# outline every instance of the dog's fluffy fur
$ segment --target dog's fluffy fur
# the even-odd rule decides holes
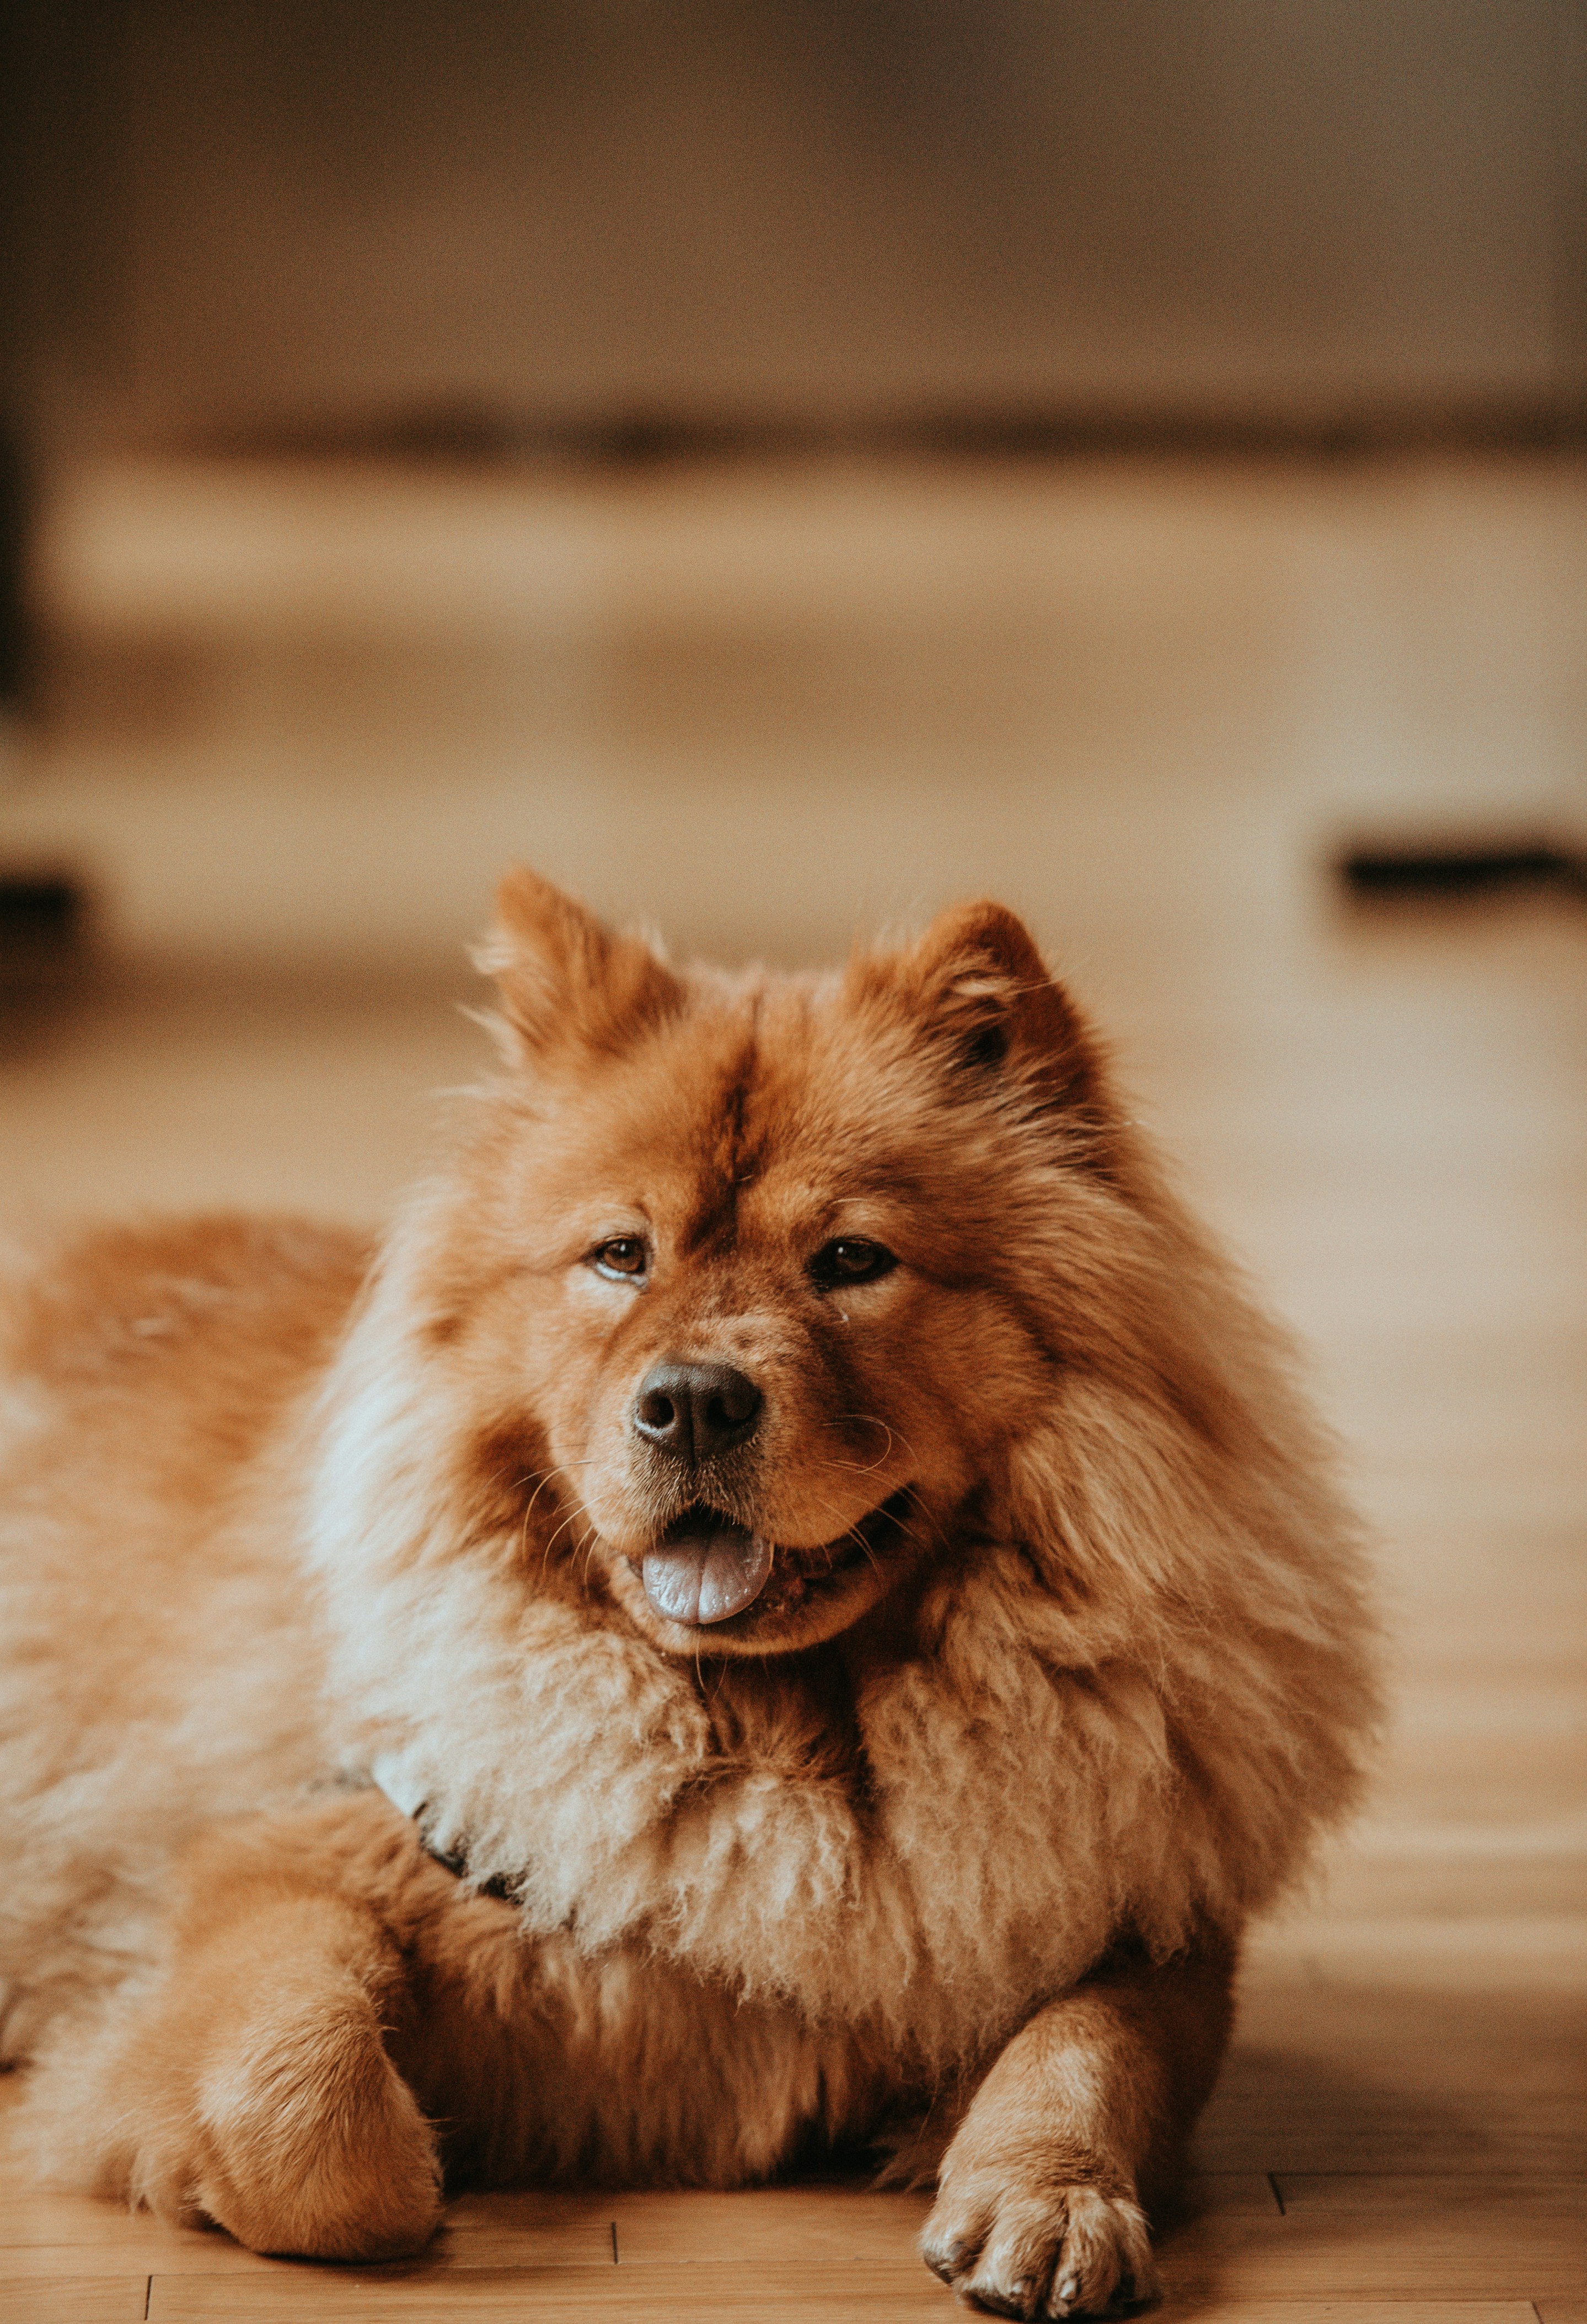
[[[918,2177],[949,2149],[926,2255],[961,2291],[1020,2313],[1067,2313],[1149,2285],[1137,2182],[1166,2185],[1222,2052],[1233,1947],[1352,1801],[1373,1706],[1356,1542],[1278,1338],[1164,1185],[1088,1032],[1010,915],[976,905],[830,979],[679,975],[526,873],[512,875],[490,950],[506,1060],[454,1162],[412,1199],[382,1250],[299,1224],[217,1220],[95,1235],[15,1262],[6,1299],[0,1624],[0,2009],[10,2058],[41,2057],[29,2134],[59,2173],[281,2249],[363,2255],[419,2244],[435,2219],[438,2151],[451,2176],[743,2182],[828,2141],[889,2140]],[[646,1597],[642,1558],[690,1494],[779,1545],[766,1599],[711,1629],[669,1619]],[[766,1396],[753,1442],[677,1480],[631,1425],[638,1383],[660,1354],[732,1362]],[[853,1286],[812,1277],[812,1255],[844,1237],[899,1264]],[[632,1281],[599,1258],[644,1249]]]

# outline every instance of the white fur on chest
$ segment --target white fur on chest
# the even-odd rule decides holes
[[[1075,1643],[1052,1602],[1033,1601],[1025,1562],[987,1556],[957,1583],[935,1657],[890,1667],[863,1684],[854,1706],[863,1778],[801,1775],[721,1757],[691,1674],[564,1603],[527,1595],[507,1544],[456,1551],[429,1539],[419,1478],[410,1497],[367,1440],[360,1461],[345,1437],[322,1503],[316,1558],[330,1605],[337,1748],[379,1777],[442,1853],[465,1852],[474,1877],[517,1883],[527,1935],[565,1932],[587,1953],[639,1942],[750,1999],[790,2003],[808,2020],[873,2024],[934,2065],[981,2050],[1041,1997],[1073,1983],[1157,1874],[1173,1785],[1161,1713],[1138,1671],[1066,1669]],[[361,1492],[379,1464],[382,1490]]]

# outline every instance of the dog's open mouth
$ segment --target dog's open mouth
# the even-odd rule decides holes
[[[766,1612],[789,1612],[802,1604],[814,1589],[871,1555],[883,1535],[896,1527],[908,1495],[897,1493],[836,1541],[807,1550],[782,1547],[704,1503],[696,1503],[676,1517],[641,1559],[641,1580],[651,1609],[669,1619],[694,1627],[724,1622],[758,1602]]]

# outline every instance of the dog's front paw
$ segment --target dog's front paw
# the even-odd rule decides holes
[[[439,2174],[433,2136],[411,2093],[387,2060],[374,2020],[361,1997],[295,2017],[268,2010],[245,2020],[205,2056],[185,2120],[183,2148],[155,2162],[161,2178],[137,2190],[166,2212],[195,2209],[255,2250],[281,2255],[372,2261],[411,2255],[430,2240],[440,2217]]]
[[[1144,2214],[1133,2200],[1084,2182],[1020,2181],[1007,2172],[948,2175],[922,2235],[921,2252],[927,2266],[964,2299],[992,2313],[1027,2319],[1098,2316],[1153,2299],[1158,2289]]]
[[[149,2209],[176,2225],[217,2224],[252,2249],[274,2255],[373,2262],[421,2250],[438,2226],[442,2200],[434,2133],[386,2054],[376,2009],[354,1978],[285,1962],[252,1992],[212,1963],[117,2018],[81,2054],[63,2050],[46,2069],[38,2145],[51,2175]]]

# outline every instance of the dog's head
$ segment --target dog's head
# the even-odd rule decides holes
[[[850,1627],[927,1558],[1054,1393],[1053,1281],[1065,1264],[1055,1189],[1105,1179],[1114,1124],[1092,1042],[1018,919],[992,903],[950,911],[910,946],[858,955],[845,973],[824,979],[676,973],[639,937],[612,936],[571,899],[521,871],[503,883],[497,927],[482,959],[497,981],[507,1068],[441,1212],[422,1277],[427,1336],[473,1400],[473,1461],[523,1494],[526,1553],[574,1558],[668,1652],[763,1655],[816,1644]]]

